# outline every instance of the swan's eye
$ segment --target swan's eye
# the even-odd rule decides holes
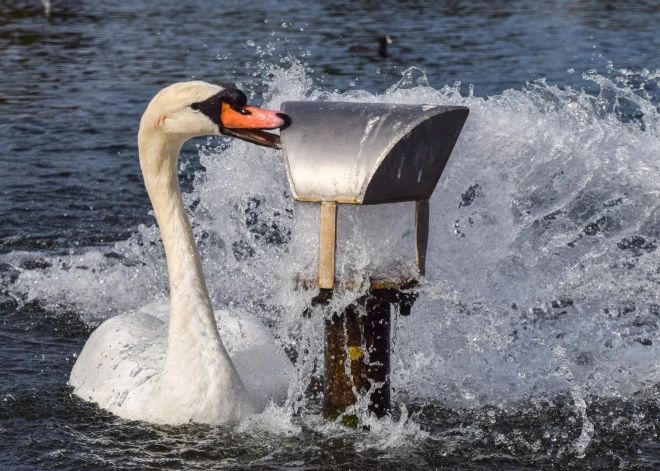
[[[250,115],[253,114],[249,111],[245,109],[233,106],[231,106],[231,109],[236,112],[240,113],[242,115]]]
[[[201,107],[201,104],[199,103],[192,103],[190,106],[191,109],[195,111],[200,111]]]

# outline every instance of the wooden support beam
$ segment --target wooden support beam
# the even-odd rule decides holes
[[[318,277],[318,287],[322,289],[334,289],[335,267],[336,233],[337,209],[337,204],[334,202],[321,202],[320,225],[319,248]]]

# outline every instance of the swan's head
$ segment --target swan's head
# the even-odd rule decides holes
[[[264,131],[285,128],[290,122],[288,116],[278,111],[266,110],[247,105],[247,97],[243,92],[235,88],[218,86],[199,81],[193,81],[174,84],[160,91],[153,99],[142,117],[141,129],[147,129],[162,133],[176,140],[184,141],[193,137],[208,135],[229,135],[259,145],[280,149],[280,136]]]

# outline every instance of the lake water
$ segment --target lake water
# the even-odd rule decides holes
[[[0,468],[11,470],[56,469],[552,469],[658,469],[660,465],[660,260],[657,246],[660,235],[660,96],[660,5],[649,1],[546,1],[448,2],[386,1],[331,2],[273,1],[214,2],[210,0],[106,2],[53,0],[49,16],[39,0],[13,0],[0,4],[0,447]],[[431,235],[427,278],[410,318],[395,316],[392,417],[379,421],[363,416],[371,431],[349,430],[320,420],[320,399],[301,395],[319,353],[322,313],[301,317],[312,296],[292,289],[295,275],[313,263],[305,229],[310,209],[290,199],[280,153],[220,139],[196,139],[182,149],[180,172],[214,306],[249,310],[259,316],[296,360],[297,375],[286,403],[234,425],[167,427],[124,421],[72,396],[66,383],[73,363],[93,328],[107,318],[168,296],[163,253],[138,164],[136,136],[140,115],[153,95],[167,83],[192,79],[240,85],[255,103],[274,108],[291,99],[467,105],[472,112],[431,202]],[[401,241],[389,225],[375,252],[364,238],[340,243],[365,268]],[[386,33],[394,40],[385,59],[376,56],[377,38]],[[347,209],[339,225],[371,216],[368,210]],[[352,45],[374,46],[374,53],[347,53]],[[393,228],[404,231],[411,221],[404,216]]]

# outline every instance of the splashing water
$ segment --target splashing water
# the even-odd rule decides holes
[[[591,72],[583,77],[599,87],[599,95],[549,85],[543,80],[484,99],[460,94],[460,84],[431,89],[422,70],[412,68],[381,96],[355,89],[342,94],[314,88],[302,65],[291,59],[285,68],[260,65],[261,76],[269,76],[263,106],[276,109],[285,100],[316,100],[470,106],[469,118],[431,201],[431,225],[426,278],[410,317],[395,317],[392,375],[395,402],[402,406],[400,420],[363,418],[375,433],[357,442],[356,447],[386,448],[403,442],[428,438],[406,411],[405,402],[456,408],[507,407],[565,394],[571,398],[582,425],[572,447],[582,457],[595,431],[586,411],[590,398],[630,398],[660,382],[658,241],[660,237],[659,114],[653,97],[639,84],[657,81],[660,73],[619,71],[616,81]],[[199,151],[206,172],[197,175],[193,191],[185,196],[215,307],[240,308],[257,314],[295,358],[297,373],[286,406],[267,409],[263,416],[247,420],[241,427],[295,435],[301,428],[291,422],[292,414],[306,416],[305,426],[329,435],[348,433],[318,420],[318,407],[303,394],[317,365],[322,365],[322,313],[315,311],[310,319],[301,318],[314,293],[296,290],[296,279],[316,269],[317,207],[292,201],[281,156],[275,151],[221,138]],[[136,235],[105,250],[91,250],[55,258],[37,269],[21,269],[10,291],[24,301],[38,300],[50,308],[73,307],[92,325],[120,312],[138,309],[153,300],[167,298],[167,274],[158,228],[141,226]],[[379,207],[340,207],[339,274],[364,276],[388,263],[384,255],[412,245],[413,206],[405,204]],[[331,307],[339,309],[353,301],[355,294],[339,293]],[[34,255],[14,252],[1,257],[12,266]],[[372,244],[368,224],[379,228],[378,244]]]

